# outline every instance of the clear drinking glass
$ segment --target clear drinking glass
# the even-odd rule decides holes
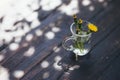
[[[83,21],[82,26],[82,30],[83,30],[82,34],[78,35],[80,34],[76,34],[76,28],[75,23],[72,23],[70,27],[70,30],[72,34],[72,36],[67,37],[64,39],[62,44],[63,48],[64,48],[69,51],[73,51],[73,53],[74,53],[78,56],[83,56],[87,54],[90,50],[91,48],[90,39],[92,34],[91,33],[87,33],[87,31],[85,31],[89,28],[88,27],[89,22],[85,21]]]

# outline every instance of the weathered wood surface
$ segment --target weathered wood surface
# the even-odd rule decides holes
[[[72,17],[66,14],[59,11],[63,6],[64,8],[64,4],[70,4],[71,1],[63,0],[63,3],[59,5],[54,9],[50,11],[45,11],[40,8],[37,10],[39,14],[38,18],[41,22],[41,24],[37,27],[33,29],[32,29],[23,36],[21,41],[19,42],[19,46],[16,50],[12,50],[11,51],[10,46],[6,47],[0,53],[0,55],[5,57],[1,60],[1,66],[7,68],[9,73],[9,80],[119,80],[120,71],[119,67],[120,62],[119,61],[120,57],[119,52],[120,54],[120,36],[119,38],[120,32],[120,22],[119,24],[120,18],[120,12],[119,7],[118,0],[111,0],[100,2],[92,0],[91,1],[92,4],[95,10],[91,11],[89,9],[90,6],[83,6],[82,4],[83,0],[78,0],[79,8],[80,12],[77,15],[83,19],[88,20],[94,23],[99,26],[99,31],[95,34],[93,34],[92,39],[92,45],[93,43],[92,49],[89,54],[89,55],[80,59],[77,63],[74,59],[73,54],[64,50],[61,45],[62,40],[67,36],[70,36],[71,34],[69,30],[69,27],[73,20]],[[49,38],[45,35],[49,32],[56,35],[51,39],[47,39]],[[24,74],[20,77],[13,74],[18,71],[17,75],[21,74],[18,72],[20,71]],[[42,33],[40,36],[36,35],[36,31],[41,31]],[[32,39],[28,40],[25,38],[30,35],[32,35]],[[54,32],[53,28],[57,28],[59,30],[56,32]],[[11,43],[8,45],[12,45],[12,43],[16,43],[15,42],[14,38]]]

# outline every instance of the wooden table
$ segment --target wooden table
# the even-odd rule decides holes
[[[38,17],[41,22],[40,26],[39,26],[34,29],[30,31],[24,36],[19,44],[17,49],[13,50],[11,50],[10,45],[12,44],[14,47],[14,41],[8,45],[8,47],[7,47],[0,52],[0,55],[4,55],[4,59],[0,62],[2,66],[8,69],[9,75],[9,79],[12,80],[120,80],[120,26],[120,9],[119,0],[107,0],[103,2],[100,2],[91,0],[92,2],[91,6],[83,6],[82,4],[82,0],[79,0],[79,10],[78,17],[89,21],[97,25],[99,29],[99,31],[92,36],[92,49],[88,55],[83,57],[79,57],[79,61],[75,61],[74,56],[72,52],[69,52],[62,48],[61,44],[64,38],[71,35],[69,28],[70,25],[73,21],[72,17],[68,15],[65,13],[60,12],[59,9],[64,6],[64,4],[69,4],[69,1],[67,1],[63,0],[63,4],[57,7],[53,10],[49,11],[45,11],[41,9],[38,12],[40,11],[39,17]],[[32,35],[32,39],[29,41],[26,40],[26,37],[30,35]],[[89,8],[92,6],[95,10],[91,11],[90,12]],[[38,36],[36,31],[37,31],[42,34]],[[45,15],[41,14],[41,12],[46,13]],[[17,72],[18,76],[15,75],[15,72]]]

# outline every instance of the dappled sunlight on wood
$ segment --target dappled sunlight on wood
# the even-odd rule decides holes
[[[40,2],[40,6],[41,5],[43,10],[48,11],[55,9],[56,7],[62,4],[62,1],[60,0],[55,1],[57,0],[41,0]]]
[[[32,21],[36,20],[39,14],[37,13],[39,12],[33,12],[33,13],[29,15],[26,19],[28,21]]]
[[[61,60],[61,56],[57,56],[53,59],[57,62],[59,62]]]
[[[54,59],[55,61],[53,65],[53,66],[56,70],[61,71],[62,69],[62,67],[58,65],[58,63],[61,59],[61,57],[60,56],[56,56]]]
[[[35,31],[35,34],[38,36],[42,36],[43,35],[43,31],[38,29]]]
[[[108,3],[106,2],[104,2],[103,5],[105,7],[107,7]]]
[[[95,7],[94,6],[90,6],[89,9],[90,11],[94,11],[95,9]]]
[[[15,40],[13,40],[17,43],[20,43],[22,39],[21,37],[15,37]]]
[[[37,20],[33,20],[31,24],[31,28],[33,29],[38,27],[41,23],[38,19]]]
[[[98,0],[99,3],[102,3],[102,6],[107,7],[108,3],[108,1],[106,0]],[[112,0],[108,0],[110,1]]]
[[[11,32],[12,36],[10,37],[21,37],[25,35],[25,33],[29,31],[28,27],[27,26],[24,30],[20,29],[17,30],[19,31]]]
[[[3,66],[0,65],[0,80],[11,80],[9,79],[10,75],[8,69],[3,67]]]
[[[83,6],[87,6],[91,4],[91,0],[83,0],[82,3]]]
[[[22,44],[21,48],[22,47],[28,47],[29,45],[29,43],[25,42],[27,43]]]
[[[24,71],[20,70],[17,70],[13,72],[13,76],[18,79],[19,79],[24,76]]]
[[[63,80],[65,79],[61,79],[66,73],[70,74],[67,76],[71,76],[75,78],[75,76],[79,77],[80,78],[74,79],[69,79],[72,80],[76,80],[80,79],[84,80],[89,80],[87,75],[98,74],[102,74],[102,71],[107,68],[104,68],[101,70],[97,69],[97,68],[105,67],[103,66],[107,64],[101,65],[99,66],[99,62],[100,64],[104,63],[108,63],[101,60],[110,61],[112,57],[118,53],[114,54],[112,53],[116,52],[119,50],[120,46],[119,47],[120,42],[117,34],[119,31],[115,33],[114,28],[112,27],[117,27],[118,30],[119,14],[119,8],[116,7],[116,4],[112,3],[115,1],[109,2],[112,0],[24,0],[19,0],[21,1],[13,0],[14,1],[7,0],[9,1],[4,8],[4,5],[0,5],[1,10],[0,11],[0,44],[0,48],[3,44],[7,44],[6,48],[1,49],[0,56],[0,61],[2,66],[4,66],[5,67],[0,68],[0,80],[55,80]],[[71,34],[69,28],[71,23],[73,22],[72,14],[76,14],[79,18],[95,22],[99,29],[98,33],[97,34],[93,34],[94,36],[93,50],[91,50],[92,58],[90,55],[90,58],[93,62],[88,61],[88,62],[87,66],[81,63],[83,61],[78,62],[74,60],[74,55],[73,57],[69,56],[74,54],[72,52],[68,52],[63,49],[62,44],[63,38]],[[87,69],[92,69],[90,70],[94,73],[88,73],[91,72]],[[78,74],[73,74],[77,71]],[[5,70],[4,71],[3,70],[1,74],[1,69]],[[84,62],[87,62],[86,58]],[[85,77],[83,79],[80,77]],[[113,43],[114,44],[110,44],[108,43]],[[111,50],[114,48],[114,51]],[[90,78],[91,80],[94,79]],[[116,24],[114,25],[111,24]],[[113,30],[114,32],[111,31]],[[117,39],[115,40],[112,39]],[[96,62],[99,61],[98,63]]]
[[[62,69],[62,67],[57,64],[57,63],[56,61],[53,65],[53,66],[55,69],[56,70],[61,71]]]
[[[104,0],[97,0],[100,2],[104,2]]]
[[[58,53],[61,49],[62,48],[57,48],[53,51],[56,53]]]
[[[26,35],[26,41],[28,41],[28,42],[32,40],[33,38],[33,34],[30,34]]]
[[[44,74],[43,72],[43,79],[49,78],[50,74],[49,72],[45,72]]]
[[[2,32],[0,28],[0,33],[5,35],[0,35],[0,41],[3,41],[4,39],[4,43],[10,43],[10,42],[13,38],[12,36],[11,38],[11,33],[7,32],[9,33],[3,31]],[[8,36],[8,34],[9,34],[9,35]]]
[[[63,13],[67,14],[65,15],[70,15],[70,16],[74,14],[77,14],[79,12],[78,1],[79,0],[71,0],[71,2],[67,5],[63,4],[63,6],[61,6],[59,10]]]
[[[19,44],[17,43],[13,43],[9,45],[9,49],[12,51],[14,51],[18,49],[19,48]]]
[[[49,67],[49,65],[48,61],[43,61],[41,64],[42,69],[43,68],[45,68]]]
[[[56,27],[52,27],[52,31],[55,32],[59,32],[60,30],[60,28]]]
[[[50,40],[54,38],[55,37],[55,33],[51,31],[50,31],[46,33],[45,36],[48,40]]]
[[[61,49],[60,47],[56,46],[53,48],[53,50],[55,53],[59,53]]]
[[[4,55],[0,55],[0,62],[6,57]]]
[[[34,55],[35,51],[35,48],[33,46],[29,47],[29,48],[24,54],[24,56],[28,57],[32,57],[30,56]]]
[[[55,23],[50,23],[49,26],[51,27],[55,27]]]
[[[81,68],[80,67],[80,65],[75,65],[73,66],[72,66],[68,69],[72,71],[73,71],[73,70]]]

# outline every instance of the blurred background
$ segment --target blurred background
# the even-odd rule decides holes
[[[59,52],[61,48],[57,48],[60,47],[62,41],[66,36],[71,35],[69,28],[69,27],[73,21],[72,15],[77,13],[78,18],[92,22],[97,25],[100,30],[100,32],[98,31],[97,35],[99,35],[103,33],[108,31],[109,33],[109,26],[113,26],[107,23],[107,20],[109,20],[109,23],[113,23],[117,25],[117,24],[119,20],[120,15],[119,7],[115,4],[119,5],[118,2],[120,1],[116,0],[0,0],[0,61],[2,66],[0,66],[0,80],[17,80],[22,77],[34,66],[37,65],[37,61],[32,63],[35,65],[30,64],[26,66],[30,67],[28,66],[32,65],[26,72],[25,70],[21,68],[25,66],[19,63],[27,64],[24,61],[24,60],[32,62],[31,60],[36,56],[40,55],[40,52],[44,53],[46,52],[41,52],[47,50],[46,55],[49,51],[53,50],[53,52]],[[97,40],[96,40],[95,44],[97,44],[98,39],[99,41],[99,36],[94,35]],[[36,58],[36,60],[41,58],[41,56],[40,56]],[[61,58],[63,57],[57,57],[57,59]],[[49,61],[49,59],[47,63],[51,63]],[[107,16],[110,12],[111,14]],[[117,19],[118,21],[114,21]],[[60,56],[62,53],[58,55]],[[23,80],[27,80],[25,79],[23,78]],[[16,70],[13,69],[15,68]],[[13,78],[18,78],[16,79]]]
[[[98,11],[97,8],[99,7],[103,8],[107,6],[109,1],[112,1],[110,0],[25,0],[27,1],[22,0],[18,1],[19,0],[1,0],[0,3],[0,46],[2,46],[4,44],[8,44],[12,41],[14,40],[15,41],[18,43],[20,42],[23,36],[27,36],[26,34],[30,32],[34,29],[35,29],[33,33],[34,33],[39,36],[42,35],[43,31],[37,30],[37,28],[38,28],[42,27],[40,25],[42,24],[49,25],[52,20],[57,20],[58,16],[60,19],[62,16],[63,15],[67,15],[68,17],[73,15],[74,14],[79,14],[77,15],[83,19],[89,19],[90,15],[96,11]],[[66,20],[66,24],[70,21],[72,22],[72,17],[71,19],[67,21]],[[57,27],[53,28],[57,31],[59,31],[59,28],[55,28]],[[28,37],[32,37],[32,33],[31,35],[28,35]],[[83,14],[87,14],[88,12],[89,14],[84,16]],[[53,24],[56,22],[53,22],[52,26],[54,26]],[[81,15],[82,13],[82,17]],[[52,36],[52,33],[51,34]]]

